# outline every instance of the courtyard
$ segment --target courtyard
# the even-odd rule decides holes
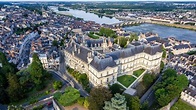
[[[129,87],[136,79],[136,78],[130,75],[124,75],[117,78],[118,83],[119,82],[126,87]]]

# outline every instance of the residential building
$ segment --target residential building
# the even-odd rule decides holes
[[[192,105],[196,107],[196,80],[195,80],[189,84],[189,87],[182,92],[181,93],[181,99]]]

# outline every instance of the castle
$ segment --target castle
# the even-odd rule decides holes
[[[117,77],[127,74],[133,74],[133,71],[143,68],[149,71],[153,71],[155,73],[159,72],[160,65],[162,56],[162,51],[161,46],[163,46],[158,44],[154,45],[151,45],[139,42],[129,43],[126,48],[120,48],[115,44],[114,46],[110,38],[103,38],[101,39],[90,39],[86,40],[84,44],[80,44],[75,42],[72,38],[67,45],[64,50],[65,57],[65,61],[66,65],[82,73],[86,73],[89,78],[90,83],[94,86],[102,85],[104,86],[108,86],[108,84],[113,84],[117,82]]]

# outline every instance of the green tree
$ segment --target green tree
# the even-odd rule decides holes
[[[126,110],[127,108],[126,103],[125,96],[121,95],[118,93],[114,95],[114,97],[110,100],[112,101],[105,101],[105,105],[103,109],[106,110]]]
[[[156,77],[152,74],[145,74],[142,80],[142,82],[145,87],[149,87],[153,82],[155,78]]]
[[[109,86],[109,88],[112,94],[120,93],[124,93],[123,92],[125,89],[120,85],[116,83],[111,86]]]
[[[9,102],[9,98],[7,93],[3,87],[0,87],[0,103],[3,104],[8,104]]]
[[[89,102],[90,102],[89,109],[92,110],[102,110],[103,106],[104,106],[104,102],[110,100],[112,96],[111,92],[106,88],[101,86],[97,86],[99,87],[95,87],[91,89],[90,93]]]
[[[55,40],[52,42],[52,46],[54,46],[58,47],[58,42],[59,41]]]
[[[8,78],[8,83],[9,85],[7,89],[8,95],[10,97],[10,101],[13,102],[15,102],[19,100],[23,97],[23,93],[21,92],[21,88],[18,81],[17,76],[14,74],[9,73]]]
[[[64,39],[62,39],[60,43],[60,46],[64,46]]]
[[[89,98],[87,96],[84,101],[84,106],[85,108],[89,108],[90,102],[89,103]]]
[[[63,95],[62,94],[58,100],[60,104],[62,104],[64,106],[69,106],[75,103],[76,103],[77,100],[80,96],[80,94],[78,90],[72,87],[68,87],[65,89],[65,93]]]
[[[131,33],[130,38],[129,39],[131,43],[133,40],[138,41],[138,37],[136,33]]]
[[[124,48],[126,47],[127,43],[127,39],[124,37],[120,37],[119,40],[119,45]]]
[[[134,96],[130,98],[130,109],[133,110],[140,110],[140,101],[138,97],[136,96]]]
[[[161,72],[164,68],[164,63],[165,62],[161,61],[160,68]]]
[[[21,106],[23,105],[17,106],[13,105],[9,105],[8,108],[8,110],[26,110]]]
[[[37,86],[43,86],[42,82],[43,84],[43,79],[45,72],[45,70],[44,70],[41,62],[38,56],[38,54],[34,53],[33,55],[33,59],[32,64],[28,67],[30,68],[28,68],[31,75],[31,77],[33,81],[36,85]]]
[[[149,110],[148,102],[146,100],[141,106],[141,110]]]
[[[62,87],[62,82],[60,81],[55,81],[53,84],[53,88],[56,90],[63,88]]]
[[[162,49],[163,55],[162,53],[162,58],[166,58],[167,55],[166,50],[162,45]]]
[[[188,80],[185,75],[177,75],[177,72],[175,70],[168,68],[170,69],[167,69],[164,73],[163,78],[162,76],[162,81],[155,85],[155,97],[157,101],[160,106],[164,106],[166,105],[176,97],[178,97],[183,89],[188,86]]]

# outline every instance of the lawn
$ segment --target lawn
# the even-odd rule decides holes
[[[180,99],[172,106],[171,110],[185,110],[186,107],[186,110],[196,110],[196,108],[193,107],[187,103]]]
[[[117,78],[118,82],[119,82],[125,86],[125,87],[129,87],[129,85],[130,85],[137,79],[130,75],[124,75],[122,76],[121,76]]]
[[[134,75],[138,77],[145,71],[144,69],[140,69],[135,71],[134,70],[133,75]]]

